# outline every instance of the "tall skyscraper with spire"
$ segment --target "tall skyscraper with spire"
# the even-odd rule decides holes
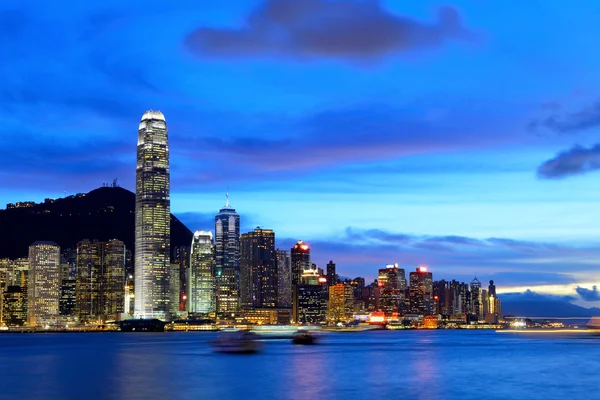
[[[216,296],[216,307],[217,313],[236,312],[240,306],[240,217],[229,203],[227,193],[226,198],[226,204],[215,217],[215,258]]]
[[[161,111],[145,111],[139,124],[137,154],[136,185],[135,246],[135,300],[134,317],[139,318],[151,318],[168,319],[170,310],[169,283],[170,251],[170,178],[168,136],[165,118]]]

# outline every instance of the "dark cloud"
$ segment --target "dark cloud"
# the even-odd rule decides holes
[[[600,169],[600,143],[588,148],[577,145],[570,149],[562,152],[558,154],[553,158],[546,161],[537,168],[537,177],[545,179],[560,179],[576,175],[580,175]]]
[[[579,287],[579,286],[575,289],[577,293],[583,300],[592,302],[593,301],[600,301],[600,292],[598,292],[597,286],[594,285],[592,289],[591,290],[586,288]]]
[[[579,111],[562,115],[557,112],[560,108],[560,104],[554,102],[544,103],[542,108],[547,110],[554,111],[554,113],[541,119],[535,119],[528,124],[528,129],[534,131],[542,127],[553,132],[562,134],[575,133],[600,126],[600,100],[596,102],[585,108]]]
[[[200,27],[187,36],[185,43],[189,50],[200,56],[231,57],[244,57],[260,55],[297,58],[373,59],[389,54],[439,46],[448,39],[468,40],[474,36],[462,26],[456,8],[444,7],[439,10],[436,22],[432,24],[423,23],[404,16],[394,14],[385,9],[378,0],[363,1],[351,0],[336,1],[324,0],[266,0],[247,17],[244,26],[237,28]]]

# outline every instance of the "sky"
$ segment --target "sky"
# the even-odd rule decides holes
[[[576,8],[558,0],[531,0],[509,8],[504,1],[455,0],[448,3],[371,0],[256,0],[206,1],[179,0],[170,4],[154,0],[70,2],[66,8],[41,0],[25,1],[7,0],[0,7],[0,204],[87,192],[117,178],[121,186],[134,191],[137,126],[146,109],[162,110],[168,123],[171,158],[171,209],[191,230],[214,229],[214,214],[225,204],[225,192],[241,216],[243,232],[259,227],[275,229],[278,247],[289,248],[300,238],[311,245],[313,261],[322,266],[334,259],[341,276],[376,278],[378,268],[397,262],[408,271],[427,264],[436,279],[495,280],[500,292],[531,291],[564,296],[583,306],[599,305],[600,255],[600,191],[593,190],[600,175],[600,53],[596,51],[600,28],[600,3],[594,0],[578,0]]]

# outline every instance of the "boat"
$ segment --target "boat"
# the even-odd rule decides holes
[[[254,353],[260,350],[261,344],[258,340],[259,336],[254,333],[249,331],[237,331],[233,332],[223,332],[210,344],[215,352],[224,353],[236,353],[240,354],[247,353]]]
[[[130,319],[128,320],[120,321],[119,325],[121,332],[164,332],[165,328],[165,323],[157,319]]]
[[[588,329],[600,330],[600,316],[595,316],[590,319],[590,320],[586,325]]]
[[[350,333],[363,332],[381,329],[383,329],[385,325],[372,325],[358,324],[360,325],[342,326],[326,327],[322,328],[322,331],[329,332],[337,332]]]
[[[253,327],[250,331],[258,335],[264,339],[290,339],[297,333],[299,329],[297,326],[289,325],[262,325]]]
[[[316,341],[316,337],[308,331],[306,330],[299,330],[293,335],[292,342],[293,344],[297,344],[306,345],[315,344]]]

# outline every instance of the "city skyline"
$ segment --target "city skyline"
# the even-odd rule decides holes
[[[299,238],[311,245],[313,260],[322,267],[331,259],[345,277],[366,276],[387,263],[398,262],[408,270],[424,263],[440,277],[458,276],[468,282],[475,275],[501,281],[503,290],[536,291],[570,297],[587,308],[600,298],[593,286],[600,281],[597,234],[598,197],[590,188],[595,177],[598,75],[599,58],[585,51],[599,26],[592,1],[567,10],[557,2],[548,2],[542,10],[526,3],[517,10],[505,10],[500,2],[484,7],[469,1],[455,1],[438,14],[439,3],[426,1],[414,6],[391,1],[335,9],[351,18],[358,14],[389,22],[390,29],[414,29],[414,39],[400,46],[386,29],[376,29],[366,17],[362,29],[373,33],[374,42],[361,47],[342,23],[332,42],[288,28],[299,45],[285,47],[250,30],[238,30],[252,19],[268,27],[275,15],[264,12],[274,1],[239,1],[233,6],[198,6],[186,1],[161,15],[161,24],[148,24],[148,14],[135,4],[82,5],[61,15],[25,5],[0,14],[3,35],[12,39],[5,48],[15,62],[1,68],[8,78],[0,114],[0,125],[7,134],[1,138],[1,203],[41,199],[90,190],[115,177],[128,189],[134,189],[135,144],[130,134],[140,113],[153,106],[169,115],[173,155],[173,211],[192,231],[208,229],[224,193],[229,191],[242,217],[242,233],[261,225],[277,232],[277,247],[288,250]],[[333,10],[323,1],[309,0],[316,21]],[[526,40],[502,22],[510,16],[514,27],[529,28]],[[573,18],[580,22],[570,29],[553,29]],[[25,68],[29,63],[48,66],[46,73]],[[253,39],[257,46],[247,49],[240,40]],[[306,18],[306,10],[299,6],[293,17]],[[220,48],[210,37],[229,38]],[[168,56],[170,63],[150,63],[158,57]],[[52,145],[58,136],[66,144],[59,149]],[[23,56],[19,48],[39,49]],[[47,36],[35,33],[50,26]],[[46,39],[59,45],[46,46]]]

